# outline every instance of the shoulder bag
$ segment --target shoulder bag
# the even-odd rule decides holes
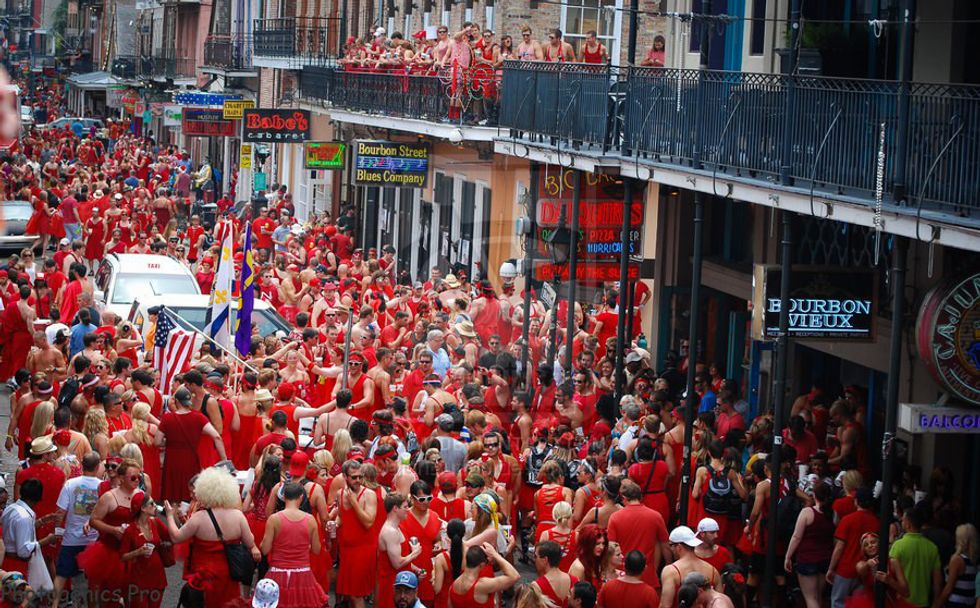
[[[219,539],[223,544],[228,564],[230,577],[237,582],[247,585],[251,585],[255,570],[256,565],[248,548],[242,542],[229,543],[224,540],[222,532],[216,519],[211,509],[206,509]]]

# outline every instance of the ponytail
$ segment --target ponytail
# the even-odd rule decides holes
[[[463,570],[463,559],[464,555],[463,548],[463,537],[466,531],[464,522],[458,518],[452,520],[448,523],[446,531],[450,541],[450,563],[452,574],[452,581],[460,576]]]

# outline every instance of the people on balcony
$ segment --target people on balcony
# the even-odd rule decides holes
[[[583,45],[580,60],[582,63],[595,64],[603,64],[607,63],[609,56],[606,47],[599,41],[595,30],[589,30],[586,34],[586,39]]]
[[[639,65],[641,66],[654,67],[665,67],[665,38],[661,35],[657,35],[654,39],[653,45]]]
[[[574,50],[570,43],[564,42],[562,30],[555,28],[548,33],[549,44],[544,49],[544,60],[548,62],[574,62],[576,58]]]

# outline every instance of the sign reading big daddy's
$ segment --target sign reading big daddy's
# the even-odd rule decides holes
[[[919,310],[916,335],[917,349],[921,358],[937,381],[945,386],[956,399],[980,406],[980,271],[956,280],[945,282],[932,289],[926,296]]]
[[[243,141],[250,142],[281,142],[288,143],[301,142],[310,139],[311,121],[311,115],[308,110],[286,109],[249,109],[243,111],[242,130]]]

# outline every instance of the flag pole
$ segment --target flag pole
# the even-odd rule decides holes
[[[348,369],[350,353],[350,347],[352,339],[351,335],[353,324],[353,312],[351,309],[348,313],[348,322],[345,337],[344,357],[341,389],[346,389],[347,385]]]
[[[201,336],[211,344],[218,347],[232,359],[244,367],[257,373],[260,371],[243,360],[239,358],[235,352],[227,348],[207,335],[207,333],[198,329],[185,319],[178,314],[165,307],[161,312],[164,314],[169,314],[174,320],[179,321],[185,330],[189,330]]]

